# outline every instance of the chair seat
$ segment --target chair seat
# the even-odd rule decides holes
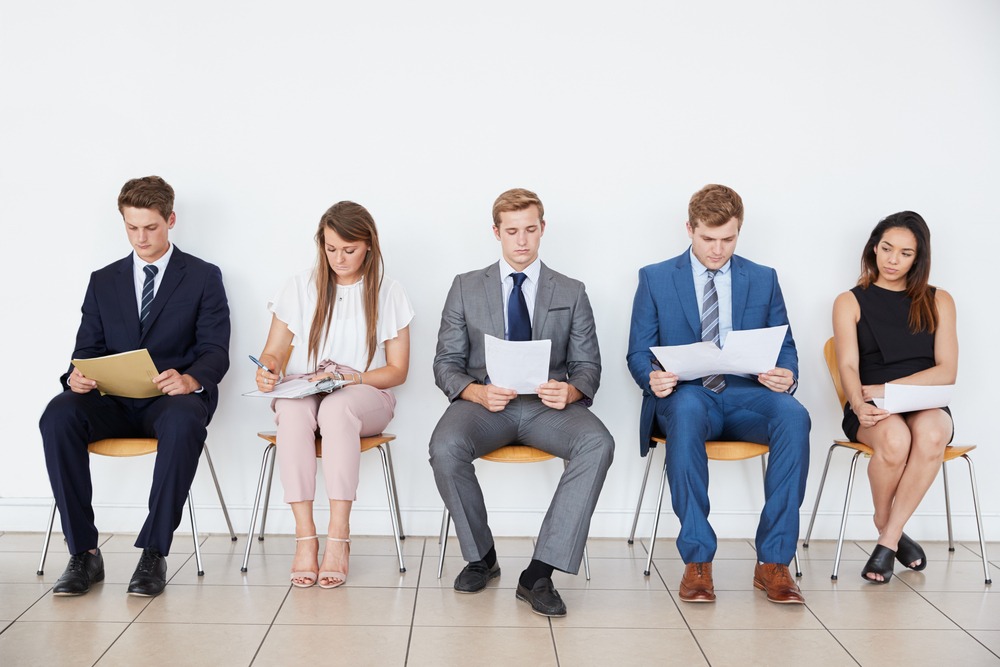
[[[506,445],[479,458],[489,461],[503,463],[530,463],[546,461],[557,457],[531,446],[525,445]]]
[[[769,453],[769,445],[742,441],[707,441],[705,445],[709,460],[731,461],[742,460],[764,455]],[[653,443],[666,444],[666,438],[659,436],[651,438]]]
[[[954,446],[950,445],[946,447],[943,460],[947,462],[963,456],[976,449],[977,445],[972,445]],[[871,447],[865,444],[844,439],[837,439],[833,441],[836,445],[858,451],[867,456],[872,456],[874,451]]]
[[[156,438],[110,438],[93,442],[88,445],[88,451],[93,454],[116,457],[129,457],[149,454],[157,451],[158,442]]]
[[[361,437],[360,451],[364,452],[369,450],[391,442],[397,438],[394,434],[386,433],[382,433],[374,436]],[[257,433],[258,437],[273,445],[277,444],[277,436],[276,431],[265,431]],[[322,449],[321,448],[322,439],[317,436],[315,444],[317,457],[321,458]]]

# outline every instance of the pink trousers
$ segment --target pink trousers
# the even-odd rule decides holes
[[[393,417],[395,398],[391,392],[366,385],[350,385],[329,394],[319,394],[300,399],[276,399],[273,405],[277,427],[277,459],[286,503],[315,500],[317,465],[315,443],[317,430],[322,439],[322,465],[328,497],[332,500],[355,500],[359,477],[361,437],[381,433]]]

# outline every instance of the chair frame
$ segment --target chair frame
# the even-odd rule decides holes
[[[874,451],[869,445],[844,439],[835,439],[829,449],[808,528],[803,544],[803,548],[808,548],[811,535],[834,451],[839,448],[854,451],[851,463],[839,530],[836,554],[831,580],[837,581],[858,459],[862,455],[870,459]],[[968,454],[975,449],[976,445],[958,446],[947,445],[941,467],[944,489],[949,549],[950,553],[955,551],[953,535],[949,486],[946,463],[960,457],[965,460],[968,466],[983,565],[985,584],[992,584],[990,573],[976,477],[973,461]],[[824,356],[842,409],[847,405],[836,359],[834,339],[830,337],[824,345]]]
[[[769,445],[740,441],[707,441],[705,444],[709,460],[724,461],[745,460],[759,456],[761,461],[762,477],[766,479],[766,459],[769,453]],[[653,451],[659,443],[663,445],[665,454],[666,439],[662,437],[652,437],[647,454],[647,461],[634,515],[632,526],[627,544],[633,544],[637,525],[652,463]],[[658,527],[667,481],[666,463],[664,463],[651,535],[648,555],[644,575],[650,575]],[[794,556],[795,577],[802,577],[797,551]]]
[[[380,452],[395,544],[400,573],[406,572],[401,543],[406,538],[403,533],[401,515],[389,444],[397,437],[389,432],[361,438],[361,452],[376,449]],[[263,431],[256,435],[268,443],[264,450],[250,524],[247,534],[247,544],[240,572],[246,573],[259,509],[263,496],[263,510],[258,541],[264,542],[266,521],[273,476],[277,442],[277,431]],[[315,444],[317,459],[322,457],[322,438],[317,436]]]
[[[156,438],[108,438],[88,444],[88,453],[114,457],[128,457],[146,455],[157,451],[158,442]],[[202,448],[210,470],[232,541],[237,540],[211,457],[207,443]],[[194,507],[193,495],[189,489],[187,502],[191,524],[198,576],[204,576],[204,572]],[[44,567],[51,539],[57,507],[53,499],[39,563],[36,574],[40,576],[44,574]]]
[[[505,445],[481,457],[480,460],[502,463],[531,463],[547,461],[557,457],[532,446],[524,445]],[[442,521],[439,539],[440,548],[437,575],[438,580],[442,576],[448,536],[451,522],[451,515],[446,505],[443,510]],[[583,556],[586,580],[591,580],[588,551],[585,544]],[[564,460],[564,470],[569,461]]]

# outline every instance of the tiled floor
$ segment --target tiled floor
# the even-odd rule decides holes
[[[838,582],[831,581],[835,543],[815,542],[800,552],[806,606],[772,604],[752,588],[753,542],[733,540],[721,542],[714,569],[718,601],[714,604],[682,604],[675,595],[683,565],[671,540],[658,541],[651,576],[643,576],[647,552],[643,542],[628,547],[624,539],[589,541],[592,580],[556,573],[556,583],[569,608],[568,617],[551,620],[533,614],[513,596],[517,575],[531,557],[532,541],[524,537],[497,540],[503,576],[478,595],[458,595],[450,583],[464,564],[452,537],[442,579],[437,579],[437,539],[411,536],[404,543],[407,572],[399,573],[391,537],[355,537],[348,585],[336,590],[292,589],[287,582],[293,543],[290,537],[274,536],[254,545],[248,573],[239,572],[245,543],[214,534],[202,542],[205,576],[197,576],[190,536],[178,536],[168,561],[170,582],[164,594],[151,600],[126,596],[125,587],[138,556],[127,534],[101,537],[108,579],[81,598],[55,598],[49,591],[65,564],[61,541],[56,541],[43,576],[35,576],[41,534],[0,533],[0,666],[140,665],[400,665],[622,665],[906,665],[1000,665],[1000,591],[985,585],[977,544],[960,544],[952,554],[943,543],[926,543],[930,566],[923,572],[900,571],[887,586],[866,585],[858,575],[872,543],[847,543]],[[1000,559],[1000,544],[992,544],[989,552]],[[1000,586],[1000,560],[992,563]]]

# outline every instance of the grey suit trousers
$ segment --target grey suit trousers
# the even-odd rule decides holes
[[[548,408],[535,396],[516,397],[502,412],[493,413],[478,404],[460,399],[450,405],[435,428],[430,441],[430,459],[438,489],[453,519],[464,558],[469,562],[481,560],[494,543],[488,520],[484,498],[473,465],[474,460],[509,443],[530,445],[568,461],[542,524],[533,557],[562,571],[574,574],[579,570],[592,516],[609,467],[613,461],[614,440],[602,422],[586,408],[573,403],[562,410]]]

